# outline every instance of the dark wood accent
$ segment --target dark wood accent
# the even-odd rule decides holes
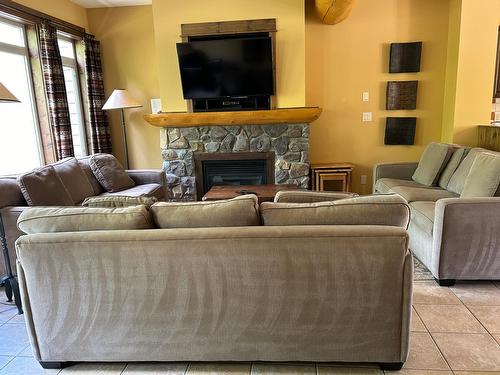
[[[387,81],[386,100],[386,110],[412,110],[416,109],[418,81],[414,80],[414,81]]]
[[[497,50],[496,67],[495,72],[494,91],[494,95],[493,93],[494,98],[500,98],[500,26],[498,30]]]
[[[386,120],[384,143],[386,145],[413,145],[415,136],[416,128],[416,117],[387,117]]]
[[[181,25],[181,37],[200,36],[247,33],[264,32],[276,32],[276,19],[258,19],[254,20],[227,21],[213,22],[182,24]]]
[[[4,13],[8,17],[28,22],[37,23],[41,20],[44,19],[51,21],[56,26],[58,30],[75,36],[83,36],[85,33],[85,28],[81,27],[60,19],[17,3],[11,0],[0,0],[0,13]]]
[[[500,126],[478,126],[478,146],[487,149],[496,151],[500,151]]]
[[[240,152],[218,153],[194,152],[195,179],[196,183],[197,200],[200,200],[203,195],[203,181],[202,170],[203,172],[202,163],[206,160],[246,160],[267,159],[267,181],[274,182],[275,180],[275,152]]]
[[[266,202],[272,202],[277,192],[283,190],[293,190],[297,189],[297,186],[292,184],[267,184],[263,185],[253,185],[227,186],[213,186],[202,198],[203,201],[212,201],[230,199],[246,194],[253,194],[257,195],[259,203]]]
[[[420,71],[421,52],[422,46],[422,42],[412,42],[408,43],[391,43],[390,50],[389,69],[389,73],[418,72]]]

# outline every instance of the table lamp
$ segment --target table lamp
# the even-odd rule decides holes
[[[0,82],[0,102],[20,102],[4,85]]]
[[[124,147],[126,162],[125,168],[128,169],[129,167],[128,146],[127,145],[126,129],[124,113],[124,109],[129,108],[135,108],[142,107],[142,105],[130,95],[128,91],[124,89],[115,89],[107,100],[105,104],[103,105],[102,110],[106,110],[121,109],[121,121]]]

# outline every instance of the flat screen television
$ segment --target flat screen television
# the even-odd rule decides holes
[[[228,38],[192,41],[184,43],[177,43],[177,49],[184,99],[200,99],[255,96],[274,94],[274,83],[272,49],[272,42],[270,37]]]

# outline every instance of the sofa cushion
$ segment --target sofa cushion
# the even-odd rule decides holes
[[[33,170],[18,177],[18,183],[22,193],[29,206],[55,206],[69,206],[73,205],[73,200],[58,174],[52,165],[47,165],[47,166]]]
[[[436,187],[433,188],[429,187],[419,187],[401,186],[397,186],[392,188],[392,192],[398,194],[404,198],[408,203],[416,201],[436,201],[440,199],[458,197],[458,194],[453,193],[443,189]]]
[[[113,155],[109,154],[98,153],[91,156],[90,159],[90,167],[101,185],[109,192],[115,192],[130,188],[135,185],[134,181],[130,178],[120,163]]]
[[[460,197],[493,197],[499,192],[500,178],[500,155],[496,155],[484,152],[478,155],[475,159],[465,182],[464,188]]]
[[[114,196],[112,195],[135,197],[144,197],[151,196],[155,197],[159,200],[165,200],[165,187],[159,184],[155,183],[148,184],[138,185],[131,188],[122,190],[117,192],[106,192],[100,195],[103,196]]]
[[[422,155],[415,171],[412,177],[413,180],[426,186],[435,186],[441,173],[448,162],[453,152],[452,146],[447,144],[432,142],[427,146]]]
[[[106,207],[110,208],[125,207],[140,205],[144,205],[148,208],[159,200],[155,197],[145,196],[140,196],[136,197],[115,195],[111,195],[109,196],[95,196],[86,198],[83,202],[81,206],[90,207]]]
[[[64,185],[68,191],[75,205],[79,204],[87,197],[94,195],[94,190],[86,174],[78,162],[75,157],[70,157],[52,164],[52,165],[61,179]]]
[[[454,151],[452,156],[451,156],[450,160],[444,169],[439,179],[438,184],[441,188],[446,189],[451,178],[454,173],[469,151],[471,149],[467,147],[460,147]]]
[[[289,225],[381,225],[407,227],[409,220],[409,208],[404,199],[397,195],[392,194],[390,195],[378,195],[364,196],[333,201],[313,203],[282,203],[266,202],[262,203],[260,207],[261,217],[264,225],[284,226]]]
[[[421,187],[425,186],[412,180],[408,180],[389,178],[382,178],[376,181],[375,188],[376,192],[387,194],[391,193],[393,188],[397,186]]]
[[[16,177],[0,177],[0,208],[11,206],[23,206],[27,204],[24,198],[18,183]]]
[[[412,225],[414,224],[421,228],[425,232],[432,236],[433,230],[434,221],[435,213],[435,208],[436,202],[421,201],[411,202],[410,205],[411,217]]]
[[[359,195],[355,193],[341,192],[316,191],[296,190],[281,190],[283,191],[278,191],[274,198],[274,202],[291,203],[311,203],[329,201],[341,199],[351,198]]]
[[[465,181],[469,173],[473,163],[477,155],[487,150],[480,148],[472,148],[467,154],[451,177],[446,189],[450,191],[460,195],[462,193],[465,183]]]
[[[64,208],[58,207],[32,207],[22,212],[18,220],[18,227],[27,234],[40,233],[65,232],[84,231],[145,229],[154,227],[149,211],[145,206],[132,206],[134,207],[114,208],[105,208],[71,207]]]
[[[216,201],[188,202],[159,202],[150,207],[155,221],[158,227],[163,228],[187,228],[210,227],[224,227],[253,226],[260,225],[258,201],[256,195],[244,195],[232,199]]]
[[[93,196],[99,195],[105,191],[104,189],[95,176],[90,166],[90,160],[91,156],[87,156],[83,157],[77,158],[78,162],[85,173],[93,189]]]

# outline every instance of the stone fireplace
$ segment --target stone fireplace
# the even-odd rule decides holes
[[[266,183],[289,184],[295,184],[302,188],[308,188],[309,182],[309,124],[273,124],[269,125],[217,126],[173,127],[161,128],[161,140],[163,167],[166,173],[169,195],[169,199],[175,201],[185,201],[198,200],[196,176],[200,176],[200,171],[196,171],[197,165],[199,169],[201,164],[195,161],[195,155],[202,155],[203,153],[220,154],[221,158],[208,158],[221,160],[229,159],[228,154],[268,153],[274,153],[274,181],[266,181]],[[230,159],[242,159],[238,157]]]

